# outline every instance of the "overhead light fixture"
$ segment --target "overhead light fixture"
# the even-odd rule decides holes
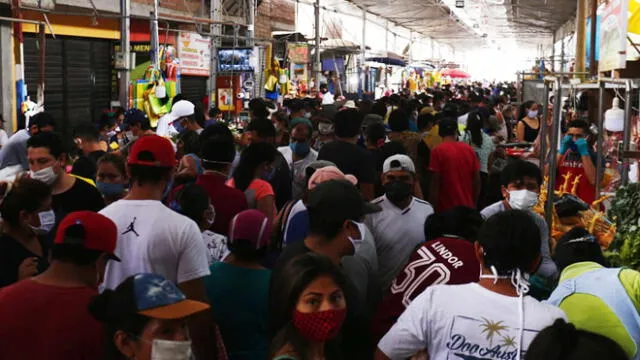
[[[456,0],[455,3],[455,7],[458,8],[464,8],[464,0]]]

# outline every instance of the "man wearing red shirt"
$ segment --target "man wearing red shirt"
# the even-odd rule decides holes
[[[570,191],[575,187],[577,196],[589,205],[596,200],[595,195],[596,172],[597,156],[593,151],[592,136],[589,126],[585,121],[579,120],[574,120],[569,123],[567,133],[563,139],[561,147],[557,156],[557,165],[556,190],[559,190],[567,181],[568,187],[564,191]]]
[[[232,218],[239,213],[248,208],[247,201],[244,193],[237,189],[230,187],[225,184],[227,180],[235,154],[235,148],[232,142],[217,138],[213,138],[205,141],[202,147],[201,156],[204,173],[197,178],[196,183],[204,188],[209,195],[211,203],[215,210],[216,215],[212,226],[210,230],[216,233],[224,235],[228,235],[229,224]]]
[[[109,218],[94,212],[83,211],[71,213],[63,219],[58,228],[51,254],[52,261],[49,268],[42,274],[33,278],[23,280],[0,290],[0,359],[35,359],[68,360],[101,359],[104,355],[104,335],[102,325],[89,314],[87,307],[91,299],[97,295],[97,286],[102,281],[107,261],[111,260],[120,261],[113,253],[116,247],[117,233],[116,225]]]
[[[440,284],[464,284],[478,281],[480,266],[476,256],[473,243],[476,239],[478,231],[483,222],[481,215],[475,210],[464,207],[457,207],[444,213],[438,213],[430,216],[425,223],[425,235],[428,240],[414,251],[405,267],[392,282],[390,289],[379,305],[372,321],[372,331],[376,343],[383,337],[394,324],[409,304],[429,286]]]
[[[477,199],[480,193],[481,184],[479,159],[473,148],[466,143],[458,142],[458,125],[455,120],[447,118],[440,121],[439,128],[439,135],[443,138],[443,142],[431,151],[430,165],[429,169],[432,174],[430,186],[429,202],[436,207],[436,212],[442,212],[458,206],[465,206],[471,208],[476,208]]]

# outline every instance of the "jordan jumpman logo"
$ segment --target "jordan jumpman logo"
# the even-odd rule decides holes
[[[135,228],[135,224],[136,218],[135,216],[133,220],[127,228],[121,235],[124,235],[129,233],[132,232],[138,237],[139,237],[139,235],[136,231]]]

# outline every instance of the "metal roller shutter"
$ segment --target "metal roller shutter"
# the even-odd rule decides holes
[[[208,77],[196,76],[180,76],[180,90],[182,95],[185,99],[190,101],[195,104],[202,104],[202,99],[206,96],[207,90],[207,85]]]
[[[80,123],[90,121],[97,123],[102,110],[109,107],[111,95],[111,42],[106,40],[65,37],[59,37],[55,39],[48,37],[46,41],[45,68],[45,110],[52,114],[58,125],[58,131],[70,138],[74,127]],[[24,44],[25,60],[25,77],[28,87],[28,92],[32,100],[36,100],[37,92],[39,53],[36,36],[25,36]]]
[[[62,40],[58,39],[46,38],[45,75],[45,108],[53,117],[57,123],[58,127],[63,126],[64,112],[64,83],[63,68],[64,60]],[[28,94],[33,102],[37,101],[37,86],[39,79],[39,45],[36,38],[25,36],[24,38],[25,82],[28,87]]]

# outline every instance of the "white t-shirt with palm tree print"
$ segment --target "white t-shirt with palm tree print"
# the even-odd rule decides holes
[[[438,285],[429,287],[410,304],[394,325],[378,344],[379,349],[392,359],[406,359],[427,348],[430,360],[516,360],[520,328],[520,298],[502,295],[491,291],[475,283],[460,285]],[[554,306],[540,302],[529,296],[524,296],[524,327],[521,356],[523,360],[530,343],[538,333],[559,318],[567,320],[566,316],[562,310]]]

